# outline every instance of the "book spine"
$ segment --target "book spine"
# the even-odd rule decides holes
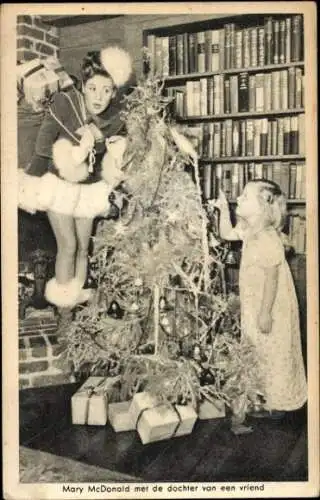
[[[189,62],[188,67],[189,65],[189,72],[194,74],[197,70],[197,56],[196,52],[197,48],[196,37],[196,33],[190,33],[188,38],[189,38],[188,48],[189,56],[188,58]]]
[[[249,29],[245,28],[243,31],[243,64],[244,68],[248,68],[250,65],[250,33]]]
[[[213,77],[209,77],[207,80],[207,101],[208,115],[210,115],[210,116],[214,114],[214,81]]]
[[[230,69],[231,53],[231,35],[230,24],[225,24],[224,28],[225,32],[225,48],[224,67],[226,69]]]
[[[194,115],[196,116],[200,116],[201,112],[200,111],[200,100],[201,96],[200,87],[200,82],[201,81],[197,80],[193,82],[194,103]]]
[[[295,68],[295,107],[298,108],[302,108],[302,69],[300,68]]]
[[[235,38],[235,68],[240,69],[243,67],[242,49],[243,41],[243,32],[240,28],[236,31]]]
[[[296,177],[296,198],[298,199],[302,199],[302,169],[304,168],[302,164],[298,163],[300,164],[297,164]]]
[[[230,164],[226,164],[224,165],[223,174],[223,188],[227,199],[229,200],[231,199],[232,187],[232,169]]]
[[[178,34],[176,38],[176,71],[177,75],[183,75],[184,73],[184,39],[183,34]]]
[[[273,61],[274,65],[279,63],[280,55],[280,32],[279,21],[274,19],[273,24]]]
[[[215,122],[214,125],[214,136],[213,151],[213,155],[215,158],[219,158],[221,155],[221,141],[222,143],[221,134],[221,122]]]
[[[236,28],[234,23],[231,23],[230,26],[230,50],[229,67],[231,68],[235,68],[235,60],[236,42],[235,38],[236,36]]]
[[[254,124],[253,120],[249,119],[246,122],[246,155],[249,156],[253,156],[254,152]]]
[[[186,84],[186,113],[187,117],[191,117],[194,116],[194,91],[193,86],[194,82],[192,81],[187,81]]]
[[[277,154],[281,156],[283,156],[284,152],[284,122],[283,118],[278,118],[278,136],[277,147],[278,151]]]
[[[272,74],[271,78],[272,80],[271,84],[272,90],[271,89],[272,95],[272,110],[277,111],[280,109],[280,72],[275,70]]]
[[[261,133],[260,150],[259,154],[262,156],[267,156],[268,154],[268,120],[267,118],[263,118],[262,120],[261,118]]]
[[[202,130],[203,128],[203,143],[202,154],[204,158],[208,158],[209,156],[209,125],[207,122],[202,124],[203,125]]]
[[[230,79],[228,75],[225,75],[224,82],[224,113],[229,114],[227,113],[231,113],[231,104],[230,85]]]
[[[285,56],[286,54],[286,23],[284,19],[280,20],[279,27],[279,62],[280,64],[284,64],[286,60]]]
[[[207,79],[205,78],[201,78],[200,81],[200,115],[203,116],[207,116],[208,114],[208,105],[207,107],[208,101],[208,96]]]
[[[257,27],[255,27],[250,29],[250,66],[255,68],[258,64],[258,31]]]
[[[222,164],[217,164],[215,170],[215,193],[214,198],[217,199],[220,193],[220,191],[222,188]]]
[[[288,108],[292,110],[295,106],[295,87],[296,79],[295,75],[296,75],[294,67],[289,67],[288,70]]]
[[[200,74],[205,72],[205,34],[203,31],[197,33],[197,54],[198,66],[197,70]]]
[[[289,133],[290,139],[290,153],[293,154],[299,154],[299,136],[298,121],[298,117],[296,116],[290,116],[292,117],[288,117],[290,122],[289,127],[290,131]]]
[[[239,73],[238,83],[239,89],[238,88],[239,104],[239,112],[244,112],[249,111],[249,90],[248,86],[249,82],[249,76],[247,72],[243,72]]]
[[[260,112],[264,110],[264,73],[260,73],[255,75],[255,110]]]
[[[239,108],[239,104],[238,85],[238,75],[231,75],[230,80],[230,84],[231,104],[231,113],[237,113]]]
[[[272,21],[272,17],[269,17],[265,18],[265,65],[269,65],[273,63],[273,53],[272,34],[273,28]]]
[[[221,110],[220,106],[221,102],[220,95],[220,76],[222,75],[214,75],[213,78],[213,95],[214,111],[214,115],[218,115],[221,114]]]
[[[260,155],[261,145],[261,121],[260,119],[256,119],[255,121],[254,119],[254,127],[253,152],[254,156],[258,156]]]
[[[244,165],[243,163],[239,165],[239,169],[238,184],[238,193],[241,194],[244,188],[245,184],[245,163]]]
[[[255,166],[255,179],[259,178],[258,179],[263,177],[263,168],[261,163],[256,163]]]
[[[290,154],[291,150],[290,143],[290,126],[291,128],[290,122],[290,118],[289,116],[283,118],[283,131],[284,151],[284,155],[286,155]]]
[[[264,73],[264,110],[267,111],[271,111],[272,107],[272,91],[271,73]]]
[[[287,70],[282,70],[280,73],[280,107],[283,111],[288,109],[288,74]]]
[[[240,126],[239,121],[233,121],[232,126],[232,156],[240,156]]]
[[[219,68],[220,70],[224,70],[225,68],[225,32],[224,28],[221,28],[219,31]]]
[[[289,166],[289,189],[288,198],[291,199],[295,199],[296,197],[296,191],[297,171],[297,165],[294,163],[290,163]]]
[[[291,61],[291,17],[289,17],[285,19],[285,26],[286,24],[285,33],[285,61],[286,63],[290,63]]]
[[[226,130],[226,156],[230,157],[232,154],[233,140],[232,120],[227,119],[225,122]]]
[[[255,101],[255,94],[256,80],[256,76],[254,75],[250,75],[249,78],[249,111],[255,111],[256,104]]]
[[[246,145],[246,122],[245,120],[241,120],[240,123],[240,156],[246,156],[247,152]]]
[[[278,154],[278,121],[276,120],[272,120],[271,123],[271,130],[272,142],[271,146],[272,152],[271,151],[272,156],[274,156]]]
[[[299,139],[299,154],[304,155],[305,155],[305,116],[304,114],[300,114],[298,118]]]
[[[183,36],[183,47],[184,51],[183,56],[184,62],[183,66],[184,70],[184,74],[188,74],[190,72],[189,63],[189,35],[188,33],[184,33]]]
[[[249,162],[248,164],[247,177],[247,181],[249,182],[253,180],[254,180],[255,176],[255,166],[254,162]]]
[[[301,199],[306,200],[306,165],[304,164],[302,164],[302,168],[301,183]]]
[[[176,36],[170,36],[169,39],[169,75],[175,76],[177,73],[177,55],[176,40]]]
[[[264,27],[259,27],[258,30],[258,66],[264,66],[265,56],[265,32]]]
[[[211,52],[212,56],[211,65],[211,70],[214,71],[218,71],[220,66],[219,67],[220,51],[219,34],[219,30],[212,30],[211,32],[212,40],[211,38],[212,48]]]
[[[280,186],[281,180],[281,162],[274,162],[273,165],[273,181]]]
[[[267,151],[266,155],[269,156],[271,156],[272,152],[272,122],[269,120],[267,120]]]
[[[206,30],[205,33],[205,71],[207,72],[211,71],[212,55],[212,30]]]
[[[293,62],[300,61],[302,58],[302,16],[300,15],[294,15],[292,18],[292,48],[291,61]]]
[[[169,37],[162,37],[162,76],[166,77],[167,76],[169,75]]]
[[[226,125],[226,121],[222,122],[221,131],[221,156],[224,157],[226,156],[226,136],[227,132]]]
[[[208,156],[211,160],[212,159],[214,155],[213,151],[214,145],[214,124],[215,123],[211,122],[209,124],[209,139]]]

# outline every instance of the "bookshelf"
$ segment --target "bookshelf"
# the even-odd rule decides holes
[[[145,30],[143,34],[143,43],[150,55],[147,71],[159,77],[164,85],[164,91],[171,101],[170,111],[175,120],[179,122],[197,150],[200,158],[201,178],[204,204],[209,199],[216,197],[220,187],[225,191],[232,207],[245,184],[251,179],[263,176],[278,183],[288,198],[288,218],[286,230],[296,253],[304,257],[306,241],[305,200],[305,141],[303,16],[299,14],[256,14],[231,16]]]

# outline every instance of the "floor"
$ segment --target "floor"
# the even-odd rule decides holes
[[[230,432],[230,423],[228,419],[210,420],[197,422],[191,435],[146,445],[142,444],[136,432],[115,433],[109,425],[102,427],[72,425],[70,411],[70,399],[80,383],[42,388],[27,389],[20,391],[20,444],[25,447],[49,453],[120,473],[138,477],[145,481],[206,481],[210,482],[229,481],[306,481],[308,473],[307,464],[307,449],[306,408],[288,414],[282,422],[266,420],[253,421],[254,433],[236,436]]]

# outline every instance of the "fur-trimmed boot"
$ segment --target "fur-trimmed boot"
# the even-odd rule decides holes
[[[58,283],[55,277],[47,281],[45,292],[45,296],[48,302],[52,303],[58,307],[65,308],[72,308],[79,304],[90,300],[92,293],[90,289],[87,290],[82,288],[83,285],[78,279],[74,278],[67,283],[63,284]]]

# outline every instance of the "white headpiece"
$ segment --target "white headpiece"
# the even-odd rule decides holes
[[[119,47],[114,46],[110,46],[101,50],[100,55],[101,64],[103,65],[105,69],[110,75],[113,80],[115,85],[118,87],[125,85],[128,81],[132,73],[132,61],[130,56],[128,52],[123,49]]]

